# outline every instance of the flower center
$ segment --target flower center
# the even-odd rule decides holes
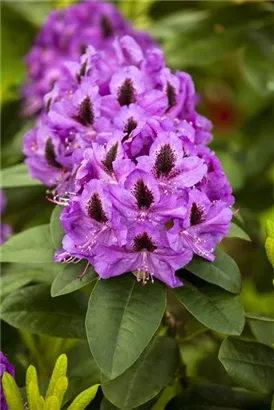
[[[121,106],[127,105],[127,106],[135,102],[136,98],[135,93],[135,91],[132,80],[128,78],[124,82],[120,87],[118,91],[118,101]]]
[[[48,138],[46,142],[45,149],[45,158],[48,164],[53,167],[60,169],[64,167],[56,160],[56,158],[55,149],[51,138]]]
[[[102,202],[98,193],[94,193],[89,201],[88,200],[87,206],[87,210],[89,217],[97,221],[97,222],[104,223],[108,221],[106,214],[103,209]]]
[[[157,155],[154,168],[156,173],[156,175],[159,179],[162,176],[167,177],[172,169],[173,169],[175,165],[176,157],[174,152],[171,148],[169,144],[164,144],[161,148]]]
[[[203,208],[201,205],[197,205],[194,201],[191,208],[190,219],[190,224],[192,225],[196,225],[202,222],[203,220]]]
[[[138,207],[140,209],[144,209],[142,208],[148,209],[154,201],[153,193],[152,192],[147,186],[142,179],[139,179],[136,183],[134,187],[133,193],[137,201]]]
[[[107,172],[110,174],[113,172],[113,163],[115,160],[117,156],[118,148],[118,142],[116,142],[109,150],[106,155],[105,161],[104,159],[102,162],[102,163]]]
[[[152,252],[156,250],[157,248],[153,242],[152,243],[152,238],[149,236],[147,232],[145,232],[143,233],[138,235],[134,238],[133,245],[133,249],[135,252],[139,252],[143,250],[147,250],[148,252]]]
[[[103,37],[106,38],[110,37],[114,34],[113,27],[110,20],[107,16],[103,15],[101,18],[101,28],[103,33]]]
[[[78,115],[74,117],[74,119],[84,126],[92,125],[94,121],[94,115],[92,105],[92,103],[89,96],[87,96],[81,103],[79,109]]]

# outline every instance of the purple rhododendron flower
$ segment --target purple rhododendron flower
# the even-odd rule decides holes
[[[196,255],[213,262],[215,247],[228,232],[232,214],[231,206],[235,203],[230,185],[215,154],[205,146],[212,139],[210,122],[195,111],[197,97],[191,77],[186,73],[172,73],[166,65],[162,51],[151,42],[144,46],[132,36],[124,35],[108,41],[108,47],[95,48],[99,45],[92,42],[78,60],[68,61],[62,66],[62,75],[45,98],[46,111],[40,118],[36,127],[25,136],[24,148],[31,175],[52,188],[53,201],[65,206],[61,219],[64,230],[63,249],[56,251],[55,262],[76,262],[84,258],[93,265],[99,276],[103,279],[131,272],[143,283],[156,278],[172,287],[181,286],[182,282],[176,276],[176,271],[184,266]]]
[[[127,34],[134,37],[140,46],[144,49],[155,42],[145,33],[135,31],[112,4],[104,3],[100,1],[88,0],[63,10],[55,11],[51,13],[37,37],[34,45],[25,60],[27,65],[28,75],[28,82],[23,91],[23,96],[25,100],[25,105],[23,111],[25,115],[33,115],[43,108],[43,99],[45,94],[51,90],[54,82],[62,76],[63,67],[63,63],[68,60],[77,60],[85,50],[88,45],[92,45],[99,50],[108,50],[115,37]]]
[[[1,387],[1,409],[4,410],[8,410],[8,405],[7,405],[3,389],[2,384],[2,378],[4,373],[6,372],[10,374],[14,377],[15,377],[15,369],[13,365],[9,363],[9,362],[6,356],[1,352],[0,353],[0,367]]]
[[[12,232],[12,230],[10,226],[1,222],[1,231],[0,240],[0,244],[2,244],[7,241]],[[0,211],[1,215],[3,214],[6,204],[6,202],[3,191],[1,189],[0,191]]]

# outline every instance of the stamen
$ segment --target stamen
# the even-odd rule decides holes
[[[148,209],[154,201],[153,193],[152,192],[147,186],[142,179],[139,179],[136,183],[133,190],[133,193],[137,201],[138,207],[140,209],[144,209],[142,208]]]
[[[89,262],[88,262],[83,272],[78,276],[76,277],[81,280],[86,274],[89,266]]]
[[[127,106],[136,101],[135,88],[134,88],[132,80],[129,78],[124,81],[124,82],[120,87],[118,91],[118,101],[121,106],[127,105]]]

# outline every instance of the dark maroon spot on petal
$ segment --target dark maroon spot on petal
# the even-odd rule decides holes
[[[55,168],[62,169],[63,167],[56,159],[55,147],[54,146],[51,138],[48,138],[46,142],[45,149],[45,158],[48,164],[53,167]]]
[[[75,116],[74,119],[84,126],[92,125],[94,121],[94,115],[93,110],[92,103],[89,97],[87,96],[81,103],[79,109],[78,115]]]
[[[85,76],[86,75],[87,59],[82,65],[79,72],[76,76],[77,81],[80,83],[81,83],[81,77]]]
[[[108,221],[108,219],[103,209],[102,202],[98,193],[94,193],[89,201],[88,200],[87,206],[87,210],[89,217],[99,222],[103,223]]]
[[[202,222],[203,220],[203,207],[199,205],[197,205],[194,201],[191,208],[190,219],[190,224],[192,225],[196,225]]]
[[[48,113],[50,110],[52,99],[53,98],[49,98],[47,101],[46,106],[46,112]]]
[[[110,20],[107,16],[103,15],[101,19],[101,28],[103,33],[103,37],[106,38],[113,36],[114,32],[112,24]]]
[[[166,178],[174,167],[175,166],[176,156],[174,152],[169,144],[164,144],[160,149],[157,155],[154,167],[155,172],[157,177],[159,178],[164,175]]]
[[[117,142],[110,148],[106,155],[105,161],[104,159],[102,162],[102,163],[108,173],[112,173],[113,171],[113,163],[116,159],[118,151],[118,142]]]
[[[80,55],[81,55],[85,54],[87,47],[87,45],[85,44],[80,44],[79,49]]]
[[[136,101],[135,91],[132,80],[130,79],[126,79],[122,85],[120,87],[118,91],[118,101],[121,106],[127,105],[127,106]]]
[[[127,122],[125,126],[124,131],[125,135],[122,141],[124,142],[125,141],[128,139],[132,131],[137,127],[137,122],[132,118],[134,117],[130,117]]]
[[[169,109],[176,105],[176,95],[175,88],[168,82],[167,84],[166,93],[168,100],[168,109]]]
[[[136,253],[137,252],[144,250],[151,252],[155,251],[157,248],[153,242],[151,237],[145,232],[143,233],[138,235],[134,238],[133,243],[133,249]]]
[[[136,183],[134,187],[133,193],[137,201],[138,206],[139,210],[144,208],[148,209],[154,201],[153,193],[152,192],[147,186],[142,179],[139,179]]]

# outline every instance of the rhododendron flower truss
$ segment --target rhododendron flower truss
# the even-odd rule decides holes
[[[131,272],[143,283],[156,278],[172,287],[181,286],[181,282],[174,272],[189,263],[195,254],[213,262],[216,244],[228,233],[232,213],[231,206],[234,201],[229,183],[215,154],[205,146],[211,139],[211,123],[196,112],[195,104],[197,99],[192,79],[187,73],[172,73],[165,63],[162,51],[152,43],[141,46],[136,38],[126,35],[108,42],[108,49],[89,46],[79,61],[68,61],[62,68],[62,76],[45,99],[47,110],[40,118],[36,128],[25,136],[24,149],[32,176],[39,179],[52,189],[52,201],[65,205],[61,220],[65,233],[62,250],[56,252],[56,261],[76,262],[85,258],[103,279]]]

